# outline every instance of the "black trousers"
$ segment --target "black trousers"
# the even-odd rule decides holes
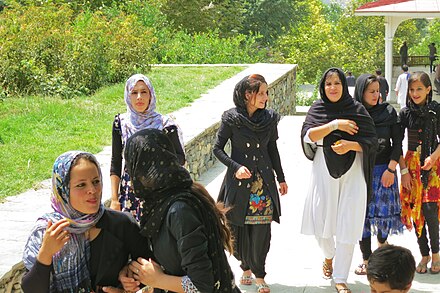
[[[415,229],[416,234],[420,252],[422,256],[429,256],[430,250],[434,254],[439,252],[439,229],[438,210],[438,206],[436,202],[422,203],[422,212],[425,218],[425,222],[420,236],[419,234],[418,236],[417,229]],[[428,242],[427,230],[428,230],[430,241],[430,248]],[[425,229],[427,225],[428,229]]]
[[[370,237],[364,238],[363,237],[361,241],[359,241],[359,243],[363,258],[363,260],[368,260],[371,254],[372,254],[371,245],[371,235]],[[382,236],[382,232],[379,230],[377,234],[377,238],[379,243],[384,244],[387,239],[388,234],[386,237],[384,237]]]
[[[256,278],[264,278],[266,274],[265,267],[266,258],[270,247],[271,235],[271,224],[254,224],[256,225],[245,224],[243,227],[230,224],[234,239],[234,257],[241,262],[240,266],[244,272],[245,271],[250,269]]]

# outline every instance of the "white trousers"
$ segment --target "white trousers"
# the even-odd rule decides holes
[[[350,244],[338,242],[336,240],[336,245],[333,237],[328,238],[324,238],[316,237],[318,244],[323,252],[325,258],[329,259],[333,259],[333,279],[335,283],[342,283],[347,284],[347,281],[352,261],[355,244]]]

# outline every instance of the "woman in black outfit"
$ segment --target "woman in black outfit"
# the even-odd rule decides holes
[[[368,260],[372,253],[371,244],[371,236],[376,234],[379,247],[387,243],[387,239],[389,235],[403,233],[403,225],[400,218],[401,206],[399,192],[399,186],[396,172],[396,168],[402,155],[402,138],[397,113],[393,106],[386,102],[380,103],[380,85],[379,80],[375,75],[369,74],[364,74],[358,77],[355,88],[354,99],[363,104],[374,121],[379,145],[376,152],[375,165],[373,170],[372,195],[370,202],[368,203],[362,239],[359,243],[363,258],[363,263],[356,268],[355,273],[359,275],[366,275]]]
[[[236,284],[224,250],[232,251],[232,246],[231,234],[227,226],[225,214],[217,207],[215,202],[203,186],[192,181],[189,172],[183,167],[178,162],[174,148],[167,136],[157,129],[144,129],[132,135],[128,141],[125,151],[127,170],[132,180],[135,195],[144,200],[143,213],[141,219],[141,234],[146,237],[153,252],[155,261],[159,263],[160,267],[151,260],[140,258],[130,264],[129,268],[134,274],[134,278],[142,283],[164,291],[192,293],[205,292],[240,292]]]
[[[280,201],[274,174],[275,169],[281,195],[286,194],[288,188],[285,181],[276,142],[278,138],[277,125],[281,117],[272,110],[267,110],[266,105],[268,98],[268,86],[263,76],[256,74],[244,77],[234,88],[233,98],[236,107],[224,112],[214,148],[214,155],[224,164],[228,167],[218,198],[218,202],[224,202],[226,206],[232,209],[226,214],[231,225],[236,245],[234,256],[240,261],[243,272],[240,282],[244,285],[252,285],[252,273],[256,278],[258,293],[271,292],[264,280],[266,274],[265,267],[266,258],[270,245],[272,220],[278,222],[281,214]],[[224,148],[228,140],[231,140],[232,151],[230,157],[225,153]]]
[[[78,151],[71,151],[60,155],[54,163],[52,182],[52,193],[51,200],[54,211],[46,214],[38,219],[29,237],[24,250],[23,261],[27,269],[22,281],[22,288],[24,292],[38,293],[89,292],[124,292],[116,287],[120,286],[118,278],[119,272],[128,262],[129,257],[136,258],[142,256],[147,258],[152,255],[145,240],[139,233],[139,227],[133,217],[125,213],[107,209],[101,204],[102,190],[102,177],[98,162],[92,154]]]

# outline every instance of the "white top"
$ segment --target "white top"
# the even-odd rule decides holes
[[[397,101],[401,108],[405,107],[406,105],[406,98],[408,90],[408,83],[409,73],[407,72],[403,72],[405,73],[400,74],[397,80],[395,90],[396,91],[398,92]]]
[[[361,239],[365,217],[367,196],[367,189],[362,167],[362,162],[363,158],[361,153],[357,152],[355,159],[351,167],[344,175],[337,179],[333,178],[328,172],[322,147],[318,147],[313,161],[312,172],[310,180],[309,189],[305,202],[302,222],[301,233],[308,235],[314,235],[321,238],[329,238],[335,236],[338,242],[350,244],[355,244]],[[305,142],[314,144],[309,137],[309,133],[307,133],[304,139]],[[322,145],[322,138],[317,144]]]

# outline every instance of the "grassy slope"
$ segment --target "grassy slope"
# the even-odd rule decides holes
[[[17,194],[30,188],[37,188],[39,182],[50,177],[53,163],[58,155],[69,150],[78,149],[96,153],[102,150],[103,146],[111,145],[111,128],[114,115],[126,111],[123,95],[124,83],[104,88],[92,96],[85,96],[67,100],[49,96],[45,97],[37,96],[18,98],[8,98],[0,102],[0,200],[4,197]],[[148,75],[155,88],[157,99],[157,111],[161,113],[169,113],[187,105],[221,82],[242,70],[242,67],[159,67],[153,69]]]

